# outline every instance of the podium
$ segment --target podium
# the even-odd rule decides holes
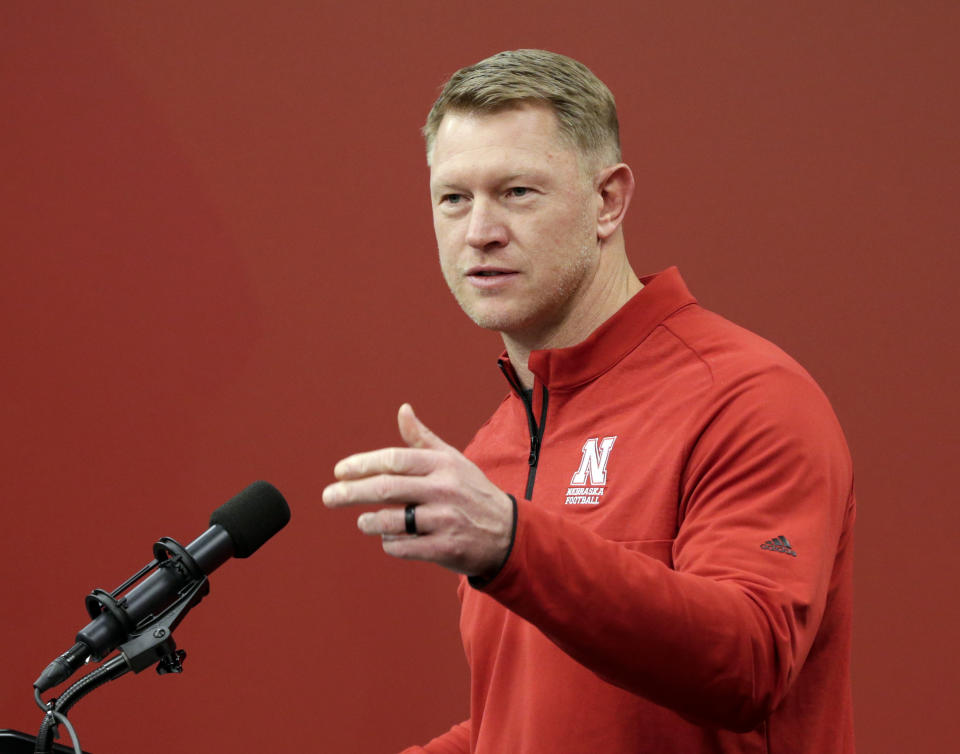
[[[18,731],[7,729],[0,729],[0,754],[34,754],[36,739],[35,737]],[[53,751],[56,754],[73,754],[73,748],[54,743]],[[84,754],[90,754],[88,751]]]

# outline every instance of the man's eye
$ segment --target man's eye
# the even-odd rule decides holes
[[[458,194],[445,194],[441,199],[442,203],[453,204],[457,204],[462,200],[462,195]]]
[[[522,197],[528,194],[529,190],[527,187],[514,187],[510,188],[508,192],[511,196],[516,197]]]

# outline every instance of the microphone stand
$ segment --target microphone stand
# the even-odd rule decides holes
[[[43,703],[39,690],[34,689],[37,705],[46,713],[36,739],[35,754],[52,754],[53,740],[59,721],[66,724],[74,740],[75,753],[82,754],[66,715],[73,706],[92,691],[129,672],[138,673],[155,663],[158,674],[180,673],[187,652],[176,648],[172,633],[191,608],[209,593],[209,581],[199,570],[183,547],[167,537],[155,544],[155,554],[159,557],[137,576],[141,576],[170,556],[170,561],[162,565],[170,567],[187,567],[196,578],[181,593],[177,600],[150,622],[137,629],[124,644],[119,646],[120,654],[71,685],[60,697]],[[121,587],[113,595],[97,589],[88,597],[88,610],[94,618],[94,606],[99,604],[103,610],[114,612],[121,609],[114,596],[125,587]]]

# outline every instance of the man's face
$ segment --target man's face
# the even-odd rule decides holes
[[[526,105],[493,114],[447,113],[442,120],[434,144],[431,163],[431,192],[434,224],[443,276],[463,310],[478,324],[542,348],[576,311],[596,271],[598,256],[597,217],[601,202],[582,166],[579,153],[561,138],[554,112],[545,106]]]

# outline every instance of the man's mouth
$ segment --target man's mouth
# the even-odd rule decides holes
[[[473,268],[467,271],[467,276],[476,277],[492,277],[516,274],[514,270],[505,269],[483,268]]]

